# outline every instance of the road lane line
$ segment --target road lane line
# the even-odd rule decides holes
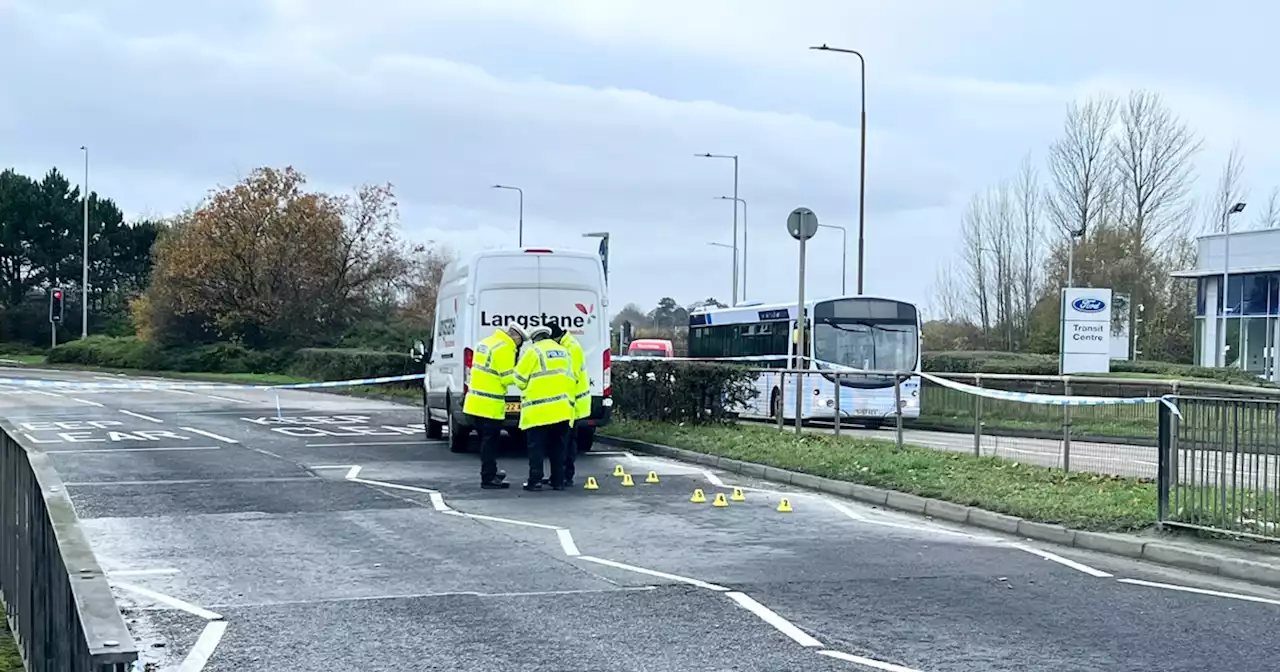
[[[450,510],[445,513],[473,519],[507,524],[555,531],[556,530],[563,529],[556,526],[519,520],[498,517]]]
[[[178,574],[181,570],[174,568],[159,568],[157,569],[121,570],[108,571],[104,572],[110,577],[123,576],[143,576],[166,575]]]
[[[240,443],[236,440],[203,430],[190,427],[181,427],[181,429],[213,439],[232,444],[237,444]]]
[[[324,597],[313,599],[275,600],[223,603],[209,606],[218,608],[235,609],[342,603],[356,603],[376,601],[457,597],[494,598],[549,597],[571,595],[584,595],[635,592],[650,592],[658,590],[659,586],[648,585],[644,586],[624,586],[600,589],[577,589],[530,591],[498,592],[490,593],[474,591],[453,591],[422,593],[382,594]]]
[[[579,559],[623,570],[665,579],[698,587],[718,592],[728,592],[729,588],[687,577],[667,573],[596,557],[592,556],[582,555]]]
[[[1113,575],[1080,563],[1037,548],[1021,544],[1012,544],[1013,547],[1063,565],[1098,578],[1109,578]]]
[[[715,474],[709,470],[702,470],[702,474],[709,483],[716,487],[724,488],[729,487]]]
[[[740,606],[746,609],[777,630],[802,646],[809,647],[822,647],[822,643],[762,604],[742,592],[732,591],[725,594]]]
[[[61,399],[65,396],[59,394],[43,390],[28,390],[32,393]]]
[[[194,392],[184,391],[186,390],[170,389],[164,389],[160,391],[162,391],[189,396],[197,396]]]
[[[80,403],[97,407],[105,407],[105,405],[101,403],[94,401],[77,398],[71,398],[72,401],[75,401]]]
[[[207,620],[214,621],[222,620],[222,616],[216,613],[176,598],[139,586],[123,582],[111,581],[112,584],[121,589],[138,594]]]
[[[424,443],[420,440],[417,441],[397,441],[375,442],[328,443],[313,443],[305,444],[304,447],[309,448],[348,447],[379,446],[385,446],[408,445],[420,446]]]
[[[237,403],[248,404],[253,402],[210,394],[205,394],[206,397],[217,400],[230,402]]]
[[[822,655],[871,668],[881,670],[887,672],[921,672],[918,670],[881,661],[832,650],[822,650],[817,652]]]
[[[1129,584],[1205,595],[1280,606],[1280,600],[1276,600],[1248,595],[1204,589],[1133,579],[1118,579],[1119,582]]]
[[[446,512],[452,510],[445,502],[441,493],[437,492],[432,492],[428,494],[434,510],[441,512]]]
[[[362,469],[362,467],[358,465],[352,465],[345,477],[347,481],[348,480],[356,480],[358,476]]]
[[[571,531],[567,529],[557,529],[556,532],[561,546],[567,556],[579,556],[581,555],[572,536]]]
[[[47,454],[85,454],[98,453],[102,454],[111,453],[161,452],[174,451],[195,451],[222,450],[221,446],[179,446],[175,447],[145,447],[123,448],[81,449],[55,450],[41,451]]]
[[[119,409],[119,412],[126,415],[155,423],[163,424],[163,420],[147,415],[124,409]]]
[[[370,486],[383,487],[420,493],[429,495],[438,491],[425,488],[418,487],[399,484],[353,477],[349,475],[348,480]]]
[[[178,672],[201,672],[206,667],[216,648],[225,634],[228,624],[224,621],[214,621],[207,624],[195,644],[179,667]]]
[[[65,487],[108,487],[112,486],[125,487],[181,485],[196,485],[238,483],[252,483],[256,484],[269,483],[310,482],[323,482],[324,479],[311,475],[294,477],[253,477],[231,478],[187,479],[127,480],[111,481],[64,482]]]

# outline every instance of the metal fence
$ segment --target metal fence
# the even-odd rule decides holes
[[[14,439],[12,426],[0,421],[0,592],[3,596],[5,613],[29,672],[127,672],[138,658],[138,653],[106,579],[79,525],[71,500],[45,454],[27,450]]]
[[[1228,533],[1233,535],[1274,540],[1280,537],[1280,446],[1280,399],[1249,400],[1214,397],[1177,397],[1180,418],[1167,410],[1161,413],[1160,428],[1159,518],[1162,524]]]

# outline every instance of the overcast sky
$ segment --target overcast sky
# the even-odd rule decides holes
[[[732,241],[732,192],[732,162],[693,158],[699,152],[741,155],[739,195],[748,202],[747,300],[794,301],[797,283],[796,245],[785,233],[785,215],[797,205],[812,208],[822,223],[848,227],[849,293],[856,283],[859,81],[856,57],[807,50],[820,43],[863,50],[868,60],[866,291],[924,302],[939,266],[957,245],[960,215],[970,194],[1013,172],[1027,151],[1040,162],[1070,100],[1097,91],[1158,90],[1205,138],[1198,189],[1209,189],[1233,141],[1246,149],[1247,181],[1257,206],[1280,179],[1280,78],[1275,72],[1280,7],[1258,2],[1174,0],[371,0],[0,0],[0,165],[37,175],[55,165],[79,181],[82,144],[91,148],[91,188],[116,199],[127,214],[161,215],[195,203],[213,186],[232,183],[258,165],[295,165],[319,188],[341,190],[362,182],[394,183],[408,237],[448,242],[461,252],[516,244],[517,194],[488,188],[499,181],[525,190],[525,244],[594,248],[581,232],[612,232],[611,291],[614,307],[672,296],[682,303],[730,295],[731,251],[707,244]],[[841,232],[823,228],[810,251],[808,293],[840,293]]]

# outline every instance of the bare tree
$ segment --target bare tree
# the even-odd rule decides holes
[[[1248,192],[1241,185],[1244,168],[1244,155],[1237,141],[1228,155],[1227,160],[1219,177],[1213,197],[1212,206],[1209,213],[1211,218],[1207,227],[1209,231],[1223,231],[1226,217],[1229,210],[1232,205],[1243,200]]]
[[[980,325],[985,334],[991,326],[986,239],[988,231],[987,220],[987,203],[983,194],[977,194],[972,197],[963,219],[961,231],[962,235],[961,250],[965,267],[965,278],[972,304],[978,315]]]
[[[1275,228],[1280,227],[1280,187],[1275,187],[1271,191],[1263,208],[1259,210],[1259,215],[1257,219],[1258,228]]]
[[[1115,125],[1117,102],[1109,97],[1096,97],[1082,104],[1074,102],[1069,106],[1062,136],[1051,145],[1048,157],[1048,165],[1052,190],[1046,199],[1046,210],[1049,220],[1058,227],[1073,246],[1075,237],[1083,236],[1091,226],[1099,220],[1106,205],[1107,186],[1111,179],[1110,145],[1108,141]],[[1072,284],[1069,276],[1066,283]]]
[[[987,278],[987,284],[994,287],[992,310],[1003,348],[1012,350],[1014,346],[1014,323],[1013,298],[1015,294],[1015,270],[1018,264],[1018,241],[1015,211],[1009,182],[1002,182],[986,191],[985,251],[991,255],[991,265],[992,277]]]
[[[970,316],[968,303],[964,295],[963,284],[957,280],[955,267],[949,261],[941,265],[937,270],[934,284],[932,288],[930,306],[931,319],[938,319],[950,322],[967,321]]]
[[[1040,215],[1043,207],[1043,194],[1039,181],[1039,175],[1029,153],[1023,159],[1013,186],[1013,197],[1017,220],[1016,253],[1018,265],[1016,283],[1018,293],[1016,311],[1019,317],[1019,326],[1022,338],[1026,340],[1030,329],[1030,314],[1036,302],[1036,292],[1041,276],[1041,263],[1043,258],[1042,235]]]

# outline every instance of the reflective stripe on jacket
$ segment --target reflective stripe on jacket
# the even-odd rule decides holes
[[[589,417],[591,413],[591,403],[590,380],[585,367],[585,354],[579,343],[571,334],[566,332],[560,343],[570,352],[573,371],[577,380],[574,397],[574,416],[575,420]]]
[[[464,412],[478,417],[501,420],[505,418],[505,403],[508,386],[512,384],[517,348],[513,339],[503,330],[499,330],[478,344],[473,355],[469,386],[464,402]]]
[[[572,371],[572,359],[568,350],[551,339],[547,338],[533,343],[523,354],[514,372],[514,383],[522,392],[519,428],[523,430],[573,420],[572,398],[576,384],[576,379]]]

